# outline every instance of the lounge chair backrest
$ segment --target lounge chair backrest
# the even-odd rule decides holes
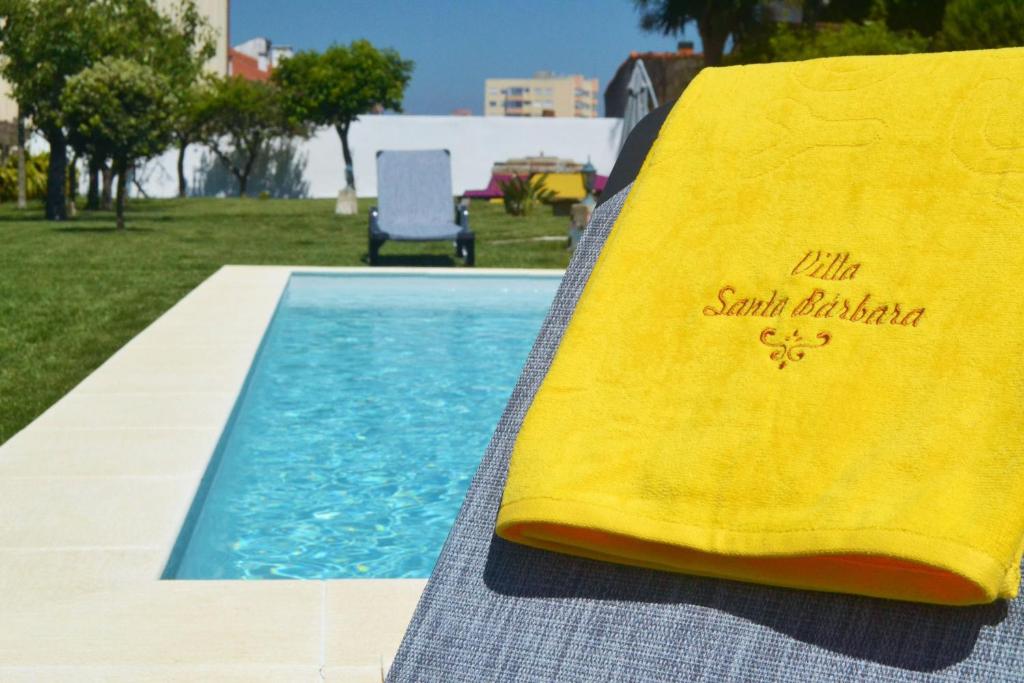
[[[435,231],[438,226],[455,223],[454,202],[452,188],[450,154],[447,150],[401,151],[388,150],[378,152],[377,161],[379,225],[382,230],[387,231],[399,228],[407,235],[419,228]]]

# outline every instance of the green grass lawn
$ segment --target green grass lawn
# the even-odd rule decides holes
[[[8,439],[91,372],[110,355],[221,266],[228,264],[365,266],[368,199],[360,201],[360,216],[340,218],[333,215],[333,200],[184,199],[131,201],[127,216],[128,231],[114,232],[112,212],[85,212],[65,223],[46,222],[38,205],[21,212],[9,205],[0,205],[0,443]],[[528,218],[507,217],[501,206],[477,202],[470,209],[471,226],[477,236],[476,258],[478,267],[564,268],[569,258],[564,241],[539,241],[531,238],[566,234],[568,218],[552,216],[546,207]],[[382,265],[458,266],[449,243],[386,243],[381,252]]]

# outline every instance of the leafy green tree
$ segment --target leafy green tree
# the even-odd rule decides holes
[[[936,44],[942,49],[953,50],[994,48],[1024,45],[1024,0],[990,0],[983,2],[967,0],[950,0],[947,5],[941,33]]]
[[[178,181],[178,197],[183,198],[187,196],[188,190],[185,172],[185,156],[187,148],[192,144],[202,140],[204,127],[202,107],[203,95],[203,86],[197,82],[187,86],[179,87],[174,90],[174,103],[171,109],[172,131],[173,140],[178,152],[176,166]]]
[[[891,23],[890,7],[902,7],[904,23],[911,20],[926,23],[930,20],[926,12],[915,4],[919,0],[837,0],[827,3],[822,0],[806,0],[803,4],[804,20],[801,25],[771,22],[765,22],[758,33],[750,35],[755,39],[742,41],[727,59],[728,63],[740,63],[774,61],[792,61],[823,57],[854,55],[897,54],[920,52],[929,49],[931,41],[916,30],[895,30]]]
[[[196,115],[201,124],[203,140],[238,182],[238,196],[245,196],[250,176],[261,153],[265,151],[267,143],[281,138],[304,134],[305,130],[286,114],[279,88],[273,84],[231,77],[212,79],[209,87],[203,90],[196,103]]]
[[[154,67],[168,78],[174,98],[174,104],[171,111],[174,142],[178,150],[177,167],[179,197],[187,197],[187,186],[184,169],[184,160],[187,147],[201,137],[201,123],[197,109],[203,71],[206,63],[216,52],[215,34],[204,17],[199,12],[193,0],[179,4],[176,12],[167,16],[162,26],[157,26],[157,31],[166,37],[163,49],[154,56]]]
[[[0,74],[11,84],[12,94],[24,116],[28,117],[49,143],[50,151],[45,209],[47,219],[66,219],[65,184],[67,165],[67,143],[62,121],[61,100],[66,79],[87,67],[94,61],[97,45],[102,44],[107,26],[102,15],[102,3],[86,3],[79,0],[6,0],[0,5],[2,53],[4,58],[0,65]]]
[[[378,49],[366,40],[357,40],[348,45],[332,45],[322,53],[303,51],[282,62],[274,71],[272,79],[281,86],[289,113],[303,123],[321,126],[333,126],[340,137],[346,171],[346,187],[354,188],[353,162],[348,137],[351,125],[360,115],[378,108],[400,111],[403,96],[414,66],[412,61],[402,59],[396,51],[389,49]]]
[[[111,158],[117,176],[116,213],[118,230],[124,230],[124,210],[128,171],[135,162],[158,154],[165,149],[171,138],[171,129],[167,111],[173,104],[168,80],[150,67],[122,58],[105,58],[68,79],[61,102],[69,137],[75,147],[96,158]]]
[[[770,53],[772,61],[795,61],[823,57],[857,55],[901,54],[927,51],[929,40],[913,32],[897,32],[889,30],[883,22],[868,22],[862,25],[851,22],[846,22],[840,25],[817,30],[780,27],[770,39]]]
[[[760,0],[634,0],[634,5],[640,13],[640,25],[644,30],[671,35],[681,33],[687,23],[695,22],[702,41],[705,64],[709,66],[722,65],[727,40],[731,35],[756,21],[756,11],[762,4]]]
[[[935,36],[942,28],[945,9],[947,4],[946,0],[887,0],[886,5],[887,14],[886,21],[889,29],[895,31],[911,31],[929,38]]]
[[[815,56],[916,52],[929,48],[929,42],[920,38],[934,36],[942,24],[946,0],[779,0],[775,2],[763,0],[633,0],[641,15],[641,28],[670,35],[681,32],[689,22],[695,22],[702,39],[706,65],[803,59]],[[802,26],[778,22],[778,11],[787,8],[801,11]],[[734,50],[728,57],[724,57],[724,48],[731,36]]]
[[[62,95],[68,79],[106,57],[121,57],[134,60],[169,76],[183,64],[196,62],[204,52],[208,37],[193,0],[178,0],[177,13],[170,15],[161,14],[151,0],[0,0],[0,74],[11,84],[12,94],[22,112],[48,141],[51,149],[48,172],[46,215],[52,219],[66,219],[65,190],[68,158],[67,141],[61,109]]]

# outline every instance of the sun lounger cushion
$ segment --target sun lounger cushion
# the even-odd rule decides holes
[[[573,309],[625,199],[628,187],[598,208],[577,249],[545,323],[480,465],[389,673],[390,683],[509,681],[627,681],[668,682],[869,681],[879,683],[934,681],[1019,681],[1024,667],[1024,606],[1020,600],[967,607],[947,607],[831,593],[795,590],[644,569],[533,549],[494,536],[494,522],[501,500],[511,449],[526,412],[550,364]]]
[[[461,229],[455,220],[454,198],[452,190],[450,154],[444,150],[424,150],[420,151],[381,151],[377,159],[378,179],[379,229],[395,241],[446,240],[455,238]]]

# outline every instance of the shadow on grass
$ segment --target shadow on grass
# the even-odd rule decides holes
[[[114,226],[106,226],[102,227],[96,226],[77,226],[62,224],[62,227],[57,227],[53,228],[53,232],[59,232],[73,234],[77,233],[81,234],[96,233],[115,233],[119,230]],[[154,228],[147,228],[130,226],[126,226],[123,232],[143,233],[154,232]]]
[[[406,255],[379,255],[377,258],[377,266],[386,267],[453,267],[457,265],[456,260],[449,256],[434,254],[410,254]],[[361,261],[368,264],[368,255],[364,254]],[[461,265],[461,261],[457,262]]]
[[[37,222],[45,222],[48,220],[40,211],[24,210],[6,212],[0,215],[0,223],[14,223]]]

